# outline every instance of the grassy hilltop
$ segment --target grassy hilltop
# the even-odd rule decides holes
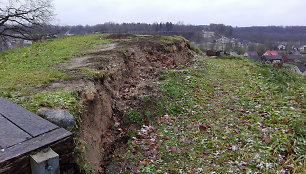
[[[71,79],[75,75],[65,72],[64,67],[58,67],[56,66],[66,62],[72,58],[84,55],[95,46],[101,44],[106,44],[113,41],[105,39],[103,35],[79,35],[81,36],[66,37],[49,40],[43,43],[36,43],[28,47],[13,49],[0,53],[0,96],[12,99],[16,102],[22,105],[28,109],[34,112],[40,107],[43,106],[58,107],[73,110],[76,104],[74,91],[66,90],[62,90],[61,87],[46,91],[41,91],[39,88],[45,84],[51,83],[60,79]]]
[[[306,167],[305,152],[305,112],[306,78],[297,74],[283,69],[276,69],[271,66],[253,62],[239,57],[210,58],[196,57],[187,65],[180,65],[162,71],[158,79],[154,84],[161,92],[158,100],[152,96],[148,95],[143,99],[153,102],[154,107],[150,106],[129,112],[130,119],[142,129],[127,131],[130,138],[127,144],[113,153],[111,162],[115,167],[111,168],[106,167],[104,171],[111,173],[110,168],[114,172],[151,173],[252,173],[256,172],[271,173],[304,173]],[[94,80],[94,76],[100,76],[102,72],[98,70],[83,67],[73,71],[67,70],[65,64],[74,58],[82,56],[105,45],[120,41],[120,38],[107,39],[107,35],[82,35],[49,40],[43,43],[36,43],[28,47],[15,49],[0,53],[0,96],[8,98],[34,112],[41,107],[63,108],[79,116],[80,102],[78,91],[60,86],[51,87],[47,84],[60,81],[68,82],[74,79],[85,79]],[[161,37],[159,42],[168,44],[179,37]],[[134,42],[143,41],[147,38],[141,36],[132,38]],[[88,173],[96,171],[87,164],[85,169]],[[141,113],[145,113],[149,117],[142,117]],[[117,53],[123,51],[118,48]]]

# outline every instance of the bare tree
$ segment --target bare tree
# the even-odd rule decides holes
[[[33,40],[37,39],[41,32],[42,27],[52,20],[53,16],[53,9],[52,0],[1,0],[0,5],[0,37],[9,37],[25,39]]]

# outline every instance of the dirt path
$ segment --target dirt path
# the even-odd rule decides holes
[[[102,47],[104,48],[100,49],[96,49],[93,51],[92,51],[87,55],[83,57],[75,58],[71,59],[70,62],[66,63],[65,63],[64,67],[65,65],[66,69],[71,70],[83,67],[87,67],[94,64],[95,62],[90,59],[95,59],[97,56],[97,54],[103,54],[103,52],[114,50],[118,44],[117,43],[113,43],[111,44],[103,45]]]

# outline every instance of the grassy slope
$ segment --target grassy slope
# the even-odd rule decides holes
[[[137,168],[143,173],[163,173],[167,172],[182,173],[252,173],[256,172],[273,173],[289,171],[296,173],[305,173],[305,101],[306,87],[305,78],[296,74],[280,69],[275,69],[269,66],[238,59],[207,59],[198,59],[192,66],[176,71],[165,71],[162,76],[163,80],[159,85],[165,96],[164,107],[159,109],[164,111],[164,116],[158,119],[157,130],[152,133],[150,139],[135,138],[129,142],[127,153],[121,154],[115,154],[114,158],[124,162],[120,165],[133,169]],[[138,135],[144,134],[146,127],[142,130],[138,131]],[[168,113],[170,119],[166,118]],[[125,160],[129,161],[128,165]]]
[[[62,79],[71,79],[75,75],[65,72],[65,68],[57,65],[59,65],[66,62],[72,58],[81,56],[93,50],[101,48],[106,44],[114,42],[121,42],[120,38],[109,39],[110,34],[92,34],[88,35],[81,35],[48,40],[43,43],[36,43],[28,47],[18,48],[0,53],[0,96],[3,97],[9,98],[22,105],[34,113],[40,106],[56,107],[74,110],[76,106],[76,99],[74,91],[64,91],[60,88],[56,88],[51,90],[42,92],[35,90],[43,85]],[[155,42],[168,44],[174,40],[185,39],[181,37],[171,36],[162,36]],[[79,69],[85,76],[92,76],[99,75],[101,72],[84,67]],[[144,40],[148,38],[144,37],[138,36],[136,37],[131,37],[132,41],[133,42],[137,43],[138,39]]]
[[[155,134],[164,142],[158,149],[159,153],[158,160],[138,168],[143,171],[162,172],[171,170],[188,172],[197,171],[215,171],[219,172],[228,171],[276,171],[283,169],[291,169],[300,172],[305,168],[305,126],[305,119],[302,114],[305,113],[305,78],[283,70],[278,70],[254,64],[244,60],[213,59],[197,60],[195,65],[179,71],[165,71],[161,78],[166,79],[159,84],[166,97],[160,110],[168,113],[173,121],[172,125],[167,125],[164,118],[158,120],[161,124]],[[41,106],[59,107],[75,110],[77,102],[74,91],[64,91],[59,88],[46,92],[32,92],[32,88],[64,78],[73,78],[60,68],[53,68],[58,64],[63,63],[73,57],[81,56],[96,45],[106,44],[113,41],[104,39],[104,35],[86,35],[60,38],[20,49],[16,49],[0,53],[0,96],[10,98],[26,107],[32,111],[36,111]],[[138,165],[140,161],[146,160],[141,150],[138,157],[129,160]],[[130,143],[130,150],[140,145]],[[130,156],[130,153],[123,154],[127,160]]]
[[[68,109],[74,115],[79,115],[79,104],[78,97],[75,91],[63,90],[62,87],[58,87],[47,90],[40,86],[47,84],[63,79],[73,79],[75,75],[66,71],[65,68],[59,65],[67,62],[72,58],[81,56],[93,50],[103,48],[103,45],[115,42],[124,42],[118,38],[107,37],[112,34],[92,34],[88,35],[80,35],[48,40],[43,43],[36,43],[28,47],[14,49],[3,52],[0,53],[0,97],[8,98],[21,105],[32,112],[36,112],[39,108],[44,106],[46,107]],[[180,40],[185,38],[174,36],[163,36],[157,37],[158,39],[151,37],[132,36],[130,37],[126,37],[131,39],[131,44],[137,44],[139,40],[144,41],[151,38],[151,42],[166,44],[172,43],[175,40]],[[78,70],[86,77],[98,76],[103,72],[84,67]],[[80,121],[78,117],[77,121]]]
[[[18,48],[0,53],[0,96],[12,99],[14,101],[20,104],[34,113],[40,106],[47,106],[55,108],[57,107],[61,108],[70,109],[72,113],[76,112],[77,102],[74,91],[64,91],[60,88],[56,88],[46,92],[38,91],[33,92],[32,89],[38,88],[43,84],[47,84],[60,79],[66,79],[73,78],[73,75],[68,75],[63,68],[57,67],[56,66],[67,61],[73,57],[82,56],[97,45],[106,44],[112,42],[112,40],[103,39],[107,35],[78,35],[80,36],[65,37],[49,40],[43,43],[36,43],[28,47]]]

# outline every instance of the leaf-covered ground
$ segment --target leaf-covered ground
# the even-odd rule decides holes
[[[276,69],[270,66],[252,62],[242,59],[198,58],[188,67],[164,71],[158,84],[164,96],[164,101],[158,102],[163,104],[160,110],[164,112],[154,121],[145,121],[141,129],[131,134],[132,138],[126,146],[118,150],[113,156],[113,165],[108,172],[113,173],[244,173],[305,173],[305,99],[306,87],[305,78],[296,74],[280,69]]]

